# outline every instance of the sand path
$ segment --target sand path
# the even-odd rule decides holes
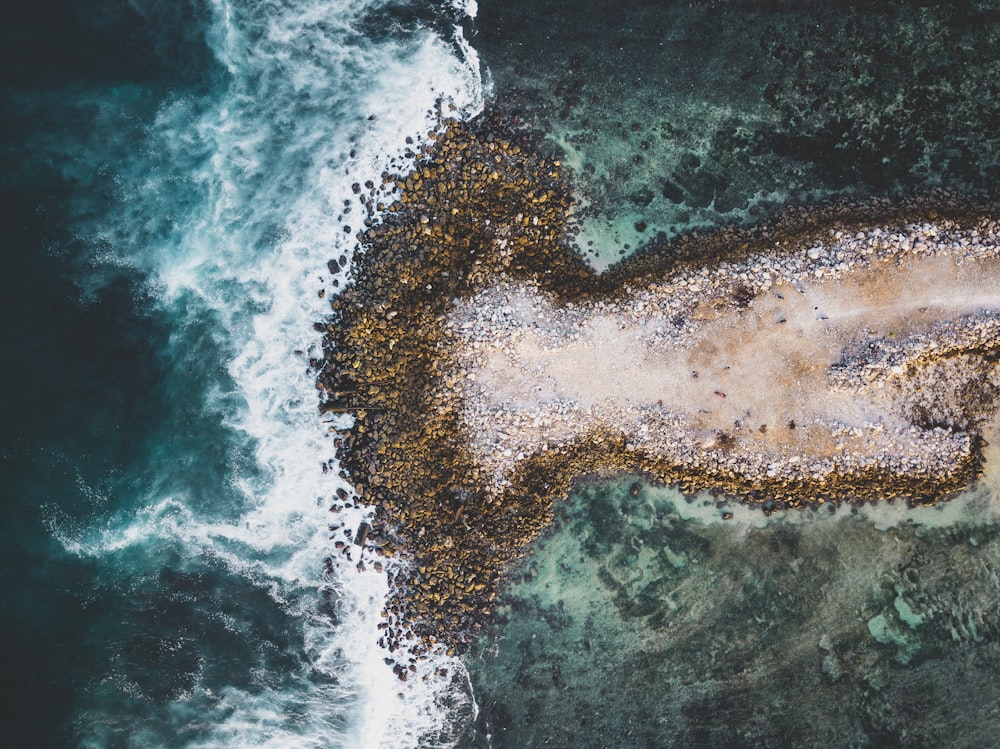
[[[507,289],[493,300],[502,314],[481,298],[460,313],[455,327],[466,337],[465,382],[466,416],[481,463],[499,475],[511,470],[517,459],[551,444],[568,442],[599,423],[628,431],[642,448],[665,456],[700,446],[709,450],[722,440],[735,456],[810,460],[844,453],[864,462],[874,450],[921,453],[910,439],[913,394],[886,386],[887,378],[901,375],[900,368],[884,371],[863,387],[847,387],[833,375],[839,368],[857,376],[875,365],[864,357],[865,350],[908,349],[919,354],[940,337],[941,321],[954,321],[960,327],[985,312],[1000,312],[1000,261],[995,252],[969,256],[962,253],[916,254],[908,252],[841,267],[771,272],[752,300],[737,305],[721,271],[670,279],[623,302],[562,310],[532,288]],[[947,403],[968,380],[953,374],[931,380]],[[950,436],[921,434],[924,442],[949,443]],[[966,449],[957,443],[942,451]]]

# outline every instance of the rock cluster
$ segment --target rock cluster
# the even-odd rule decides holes
[[[637,316],[651,303],[684,306],[686,296],[702,296],[712,284],[724,284],[733,305],[746,307],[769,281],[757,266],[761,258],[829,273],[851,261],[832,239],[923,222],[995,235],[995,226],[981,218],[988,207],[944,193],[893,204],[885,201],[794,210],[765,225],[689,235],[653,246],[598,277],[573,247],[572,196],[564,169],[557,158],[544,154],[538,141],[492,116],[469,122],[443,121],[414,148],[412,168],[354,190],[367,212],[352,270],[352,282],[331,302],[332,316],[323,323],[325,359],[316,362],[323,412],[354,414],[354,422],[335,437],[340,463],[361,501],[375,508],[375,517],[359,543],[385,558],[391,593],[385,614],[383,644],[401,660],[395,668],[402,679],[413,669],[413,660],[432,648],[463,650],[490,611],[505,569],[550,521],[553,498],[564,496],[581,476],[637,470],[687,491],[715,490],[770,509],[807,503],[817,496],[845,499],[871,498],[887,487],[919,502],[940,498],[976,477],[979,455],[972,445],[946,482],[907,493],[905,474],[865,465],[841,479],[828,474],[821,485],[807,473],[762,470],[759,475],[705,464],[650,460],[638,437],[601,420],[569,440],[518,445],[519,440],[544,428],[543,420],[578,419],[574,404],[567,402],[497,447],[510,466],[500,482],[483,459],[482,434],[491,431],[488,412],[475,413],[474,393],[462,363],[475,356],[475,343],[456,311],[478,309],[517,323],[515,306],[495,297],[529,287],[544,295],[561,313],[542,329],[555,342],[573,337],[572,311],[587,305],[630,305]],[[702,272],[707,260],[726,258],[717,277]],[[669,295],[655,294],[665,274],[677,282]]]
[[[549,286],[593,279],[587,264],[563,249],[571,197],[560,162],[539,154],[529,139],[496,121],[485,120],[471,125],[448,121],[427,135],[409,174],[382,174],[381,185],[356,190],[369,214],[352,271],[354,281],[331,302],[333,314],[325,324],[325,355],[317,382],[324,412],[354,412],[354,424],[336,438],[338,457],[358,496],[377,511],[366,541],[386,557],[404,557],[406,563],[389,566],[392,597],[387,609],[383,642],[391,652],[401,648],[416,654],[439,643],[461,650],[490,608],[501,571],[517,549],[544,525],[543,512],[526,524],[517,519],[521,511],[481,492],[482,477],[467,452],[468,437],[459,422],[455,403],[441,397],[436,385],[456,343],[443,324],[455,300],[469,295],[500,273],[536,279]]]

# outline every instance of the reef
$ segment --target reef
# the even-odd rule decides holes
[[[463,651],[491,611],[505,571],[551,520],[553,504],[583,478],[637,473],[687,493],[709,492],[771,511],[880,500],[925,504],[946,499],[976,480],[982,468],[984,433],[994,419],[1000,388],[1000,254],[995,202],[941,191],[918,196],[789,208],[767,222],[662,239],[599,275],[574,247],[573,198],[568,171],[536,136],[488,114],[470,122],[444,120],[411,149],[409,168],[354,189],[367,214],[348,284],[332,301],[317,382],[323,412],[354,417],[336,435],[337,458],[361,501],[375,509],[372,522],[354,541],[387,561],[391,592],[383,625],[383,646],[418,657],[434,646]]]

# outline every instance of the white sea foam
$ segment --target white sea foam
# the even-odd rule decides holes
[[[214,697],[222,703],[192,745],[207,747],[399,747],[448,744],[449,722],[467,720],[476,710],[469,687],[459,678],[398,681],[384,661],[377,627],[387,590],[385,573],[361,572],[331,547],[329,500],[343,480],[319,468],[334,452],[327,426],[320,421],[309,359],[320,355],[319,336],[311,326],[329,313],[327,259],[352,255],[362,216],[351,184],[376,179],[405,148],[404,138],[434,126],[430,113],[442,96],[467,116],[483,106],[479,60],[457,27],[448,41],[425,29],[374,43],[356,32],[358,20],[381,4],[375,0],[291,0],[281,3],[216,1],[208,41],[230,79],[218,98],[166,100],[150,130],[145,157],[120,168],[120,211],[91,238],[110,249],[99,262],[127,263],[148,274],[166,309],[183,310],[193,325],[213,319],[212,332],[224,354],[236,394],[217,392],[207,400],[233,431],[253,444],[254,470],[231,469],[232,480],[245,502],[237,514],[220,519],[188,507],[182,494],[150,494],[146,508],[133,516],[61,537],[70,550],[98,558],[155,538],[171,539],[194,557],[208,555],[266,591],[302,624],[307,663],[276,686],[252,694],[235,686]],[[338,620],[316,614],[317,589],[334,589]],[[422,668],[431,674],[439,665],[461,676],[461,662],[441,655]],[[369,508],[353,508],[337,517],[350,530],[368,516]],[[456,3],[456,10],[475,13],[475,2]],[[192,706],[181,699],[172,708],[179,716]],[[308,677],[311,670],[329,677],[320,684]],[[324,574],[323,558],[333,559],[333,572]]]

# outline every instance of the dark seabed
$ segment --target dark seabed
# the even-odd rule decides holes
[[[720,0],[705,2],[543,2],[482,3],[473,41],[492,77],[498,99],[566,151],[587,202],[581,248],[607,263],[662,231],[670,235],[691,227],[755,218],[791,198],[802,200],[842,193],[861,195],[934,185],[968,189],[992,189],[1000,179],[1000,60],[994,51],[1000,38],[1000,6],[994,2],[955,3],[911,2],[815,2],[808,0]]]

